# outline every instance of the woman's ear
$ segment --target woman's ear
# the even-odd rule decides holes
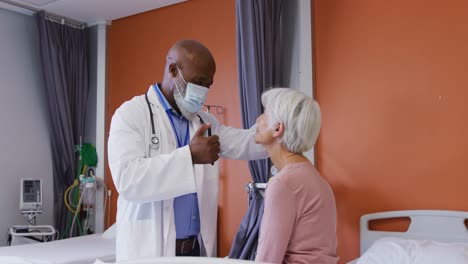
[[[284,133],[285,127],[284,128],[284,123],[280,121],[279,121],[274,125],[273,129],[274,129],[273,133],[273,137],[278,139],[282,137]]]

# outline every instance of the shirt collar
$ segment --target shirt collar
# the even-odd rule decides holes
[[[157,94],[160,101],[160,102],[164,108],[164,109],[167,113],[168,111],[173,115],[174,115],[179,118],[184,118],[183,116],[178,114],[177,111],[175,111],[171,105],[167,100],[161,91],[158,84],[157,83],[154,85],[156,93]]]

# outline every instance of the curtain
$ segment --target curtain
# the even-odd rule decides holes
[[[237,36],[238,67],[239,75],[241,107],[243,127],[247,128],[255,124],[257,118],[263,111],[261,101],[261,94],[269,88],[280,85],[281,77],[280,57],[281,29],[281,13],[283,0],[236,0]],[[230,258],[254,260],[256,251],[259,232],[263,211],[263,198],[256,190],[249,190],[249,207],[240,225],[229,254]],[[272,163],[268,160],[260,160],[256,161],[249,161],[249,167],[253,182],[258,183],[266,183],[269,178],[269,168]]]
[[[54,199],[54,224],[61,234],[68,234],[68,225],[73,215],[66,208],[64,202],[64,192],[71,185],[78,174],[77,169],[77,154],[74,147],[80,143],[83,137],[86,105],[89,90],[88,81],[87,47],[85,33],[83,29],[70,26],[66,24],[53,22],[49,20],[44,12],[39,12],[36,16],[39,33],[39,47],[43,78],[49,113],[51,146],[52,151]]]

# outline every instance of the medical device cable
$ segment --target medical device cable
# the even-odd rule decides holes
[[[69,186],[66,191],[64,195],[64,201],[67,208],[73,213],[75,213],[75,210],[69,205],[72,204],[75,208],[76,206],[77,205],[73,205],[71,200],[70,202],[70,193],[71,189],[72,189],[78,185],[79,181],[76,179],[75,179],[72,185]]]
[[[69,199],[70,206],[76,209],[79,200],[80,194],[80,185],[78,181],[74,189],[71,190],[74,191],[70,193],[72,194],[71,200]]]
[[[108,190],[106,185],[104,181],[101,182],[104,190],[103,189],[104,197],[104,206],[103,210],[104,214],[107,212],[108,200]]]
[[[107,218],[107,226],[111,225],[110,224],[110,216],[111,212],[110,199],[111,194],[108,192],[106,195],[108,196],[109,202],[108,208],[107,211],[108,209]]]
[[[82,218],[78,217],[76,219],[75,217],[77,227],[78,229],[78,236],[81,236],[83,233],[82,225],[81,223],[81,219]],[[79,191],[79,188],[77,191],[77,199],[80,200],[82,196],[81,195]],[[77,207],[77,212],[78,214],[81,210],[81,207],[79,207],[81,206]],[[81,205],[80,201],[78,201],[78,204]]]
[[[88,220],[89,216],[89,213],[90,209],[88,204],[86,209],[85,207],[83,210],[86,210],[86,216],[85,221],[83,226],[83,230],[86,235],[87,229]],[[85,190],[86,189],[85,186],[83,188],[82,197],[84,196]],[[88,193],[87,195],[89,195]]]
[[[73,200],[77,200],[76,211],[73,211],[73,215],[74,214],[72,222],[73,222],[70,229],[70,233],[69,237],[72,237],[73,230],[75,220],[77,223],[78,231],[78,235],[81,236],[83,232],[82,233],[82,228],[80,218],[76,218],[76,216],[79,212],[80,196],[79,186],[79,182],[76,178],[74,182],[75,187],[79,187],[78,188],[74,188],[72,193],[70,194],[73,196]],[[68,227],[70,227],[70,223],[71,219],[69,217],[67,224],[67,228],[65,234],[68,233]]]
[[[76,209],[77,204],[73,204],[74,194],[75,190],[73,189],[71,189],[67,194],[67,200],[66,205],[68,210],[69,208],[70,212],[74,214]]]
[[[107,196],[108,198],[107,191],[107,187],[104,185],[103,184],[104,188],[104,210],[102,211],[106,212],[107,206]]]
[[[84,225],[83,229],[85,234],[87,234],[88,222],[90,208],[87,209],[86,218],[84,224]]]
[[[104,205],[103,212],[106,213],[107,211],[108,202],[107,187],[105,188],[104,197],[105,195],[104,200]]]
[[[79,200],[78,204],[77,209],[74,216],[70,230],[69,237],[72,237],[73,229],[76,221],[78,217],[77,218],[79,211],[80,213],[80,206],[82,202],[84,195],[88,189],[84,188]],[[80,229],[80,225],[78,222],[77,225]],[[82,231],[80,231],[80,236],[82,233]],[[78,220],[79,222],[79,219]]]
[[[69,232],[72,219],[71,219],[76,212],[73,208],[72,209],[68,203],[67,198],[66,200],[64,196],[66,206],[70,211],[73,215],[68,217],[67,218],[66,226],[64,231],[61,236],[61,239],[65,238],[65,237]],[[79,186],[79,181],[76,179],[75,179],[73,184],[67,190],[66,195],[71,204],[72,203],[74,202],[70,201],[75,197],[76,190],[73,189],[73,187],[75,187]],[[70,196],[75,196],[73,197]],[[79,218],[78,221],[79,223]]]
[[[61,237],[60,239],[64,239],[66,235],[67,233],[68,235],[68,230],[70,229],[71,221],[70,217],[73,217],[73,215],[69,216],[71,215],[67,215],[67,221],[65,230],[62,232]]]
[[[73,200],[74,200],[75,196],[76,189],[71,189],[71,190],[68,194],[68,202],[70,206],[73,210],[72,214],[73,213],[75,213],[75,210],[77,206],[77,204],[75,204]],[[77,187],[76,185],[75,187]]]

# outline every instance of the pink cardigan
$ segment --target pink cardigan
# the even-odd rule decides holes
[[[265,194],[265,201],[264,212],[260,230],[259,244],[255,261],[275,263],[336,264],[338,259],[336,255],[337,242],[336,237],[336,209],[334,195],[329,185],[319,174],[313,165],[308,162],[287,165],[275,176],[269,181]]]

